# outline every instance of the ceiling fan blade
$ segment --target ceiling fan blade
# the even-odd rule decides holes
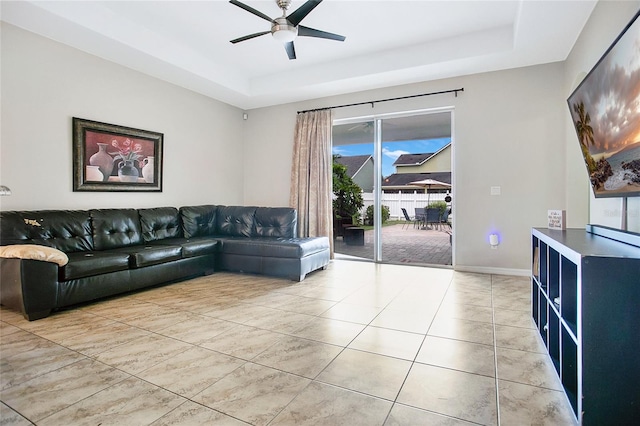
[[[261,32],[255,33],[248,35],[229,41],[233,44],[244,41],[261,36],[270,33],[270,31],[265,31]]]
[[[285,43],[284,42],[284,46],[288,56],[290,60],[296,59],[296,55],[293,41]]]
[[[293,26],[297,26],[314,8],[320,4],[322,0],[309,0],[293,12],[288,16],[286,18]]]
[[[235,0],[230,0],[230,3],[239,7],[257,16],[270,22],[273,22],[273,19],[259,11],[239,1]]]
[[[303,36],[321,38],[335,40],[340,41],[344,41],[345,37],[340,35],[319,30],[299,25],[298,28],[298,36]]]

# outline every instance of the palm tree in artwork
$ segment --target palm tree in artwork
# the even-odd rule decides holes
[[[590,144],[594,144],[594,136],[593,129],[590,124],[591,119],[589,113],[585,111],[584,105],[583,101],[578,104],[574,104],[573,108],[577,115],[578,113],[578,119],[575,123],[576,129],[579,136],[580,142],[582,144],[586,147]]]
[[[589,113],[585,111],[584,102],[573,104],[573,108],[579,119],[574,122],[581,146],[582,152],[588,169],[590,173],[596,171],[597,167],[595,161],[589,153],[588,146],[595,144],[593,128],[590,124],[591,119]]]

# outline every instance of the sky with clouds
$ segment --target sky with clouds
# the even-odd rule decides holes
[[[450,138],[442,138],[440,139],[388,142],[383,142],[382,147],[382,175],[386,177],[396,172],[393,164],[400,155],[405,154],[432,153],[436,152],[450,142]],[[371,143],[367,144],[341,145],[333,148],[332,152],[342,156],[365,155],[373,155],[374,144]]]
[[[604,152],[615,152],[627,146],[640,141],[640,18],[638,18],[600,62],[590,73],[576,91],[570,98],[572,119],[578,119],[572,107],[574,103],[584,102],[585,110],[589,114],[594,134],[594,144],[590,148],[591,155]]]

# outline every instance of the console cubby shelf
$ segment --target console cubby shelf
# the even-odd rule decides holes
[[[586,229],[569,229],[561,231],[538,228],[532,228],[532,316],[563,386],[568,399],[580,424],[589,425],[616,425],[637,424],[640,413],[640,235],[599,226],[588,225]]]

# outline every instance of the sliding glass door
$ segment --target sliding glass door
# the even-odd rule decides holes
[[[343,199],[353,200],[351,207],[360,206],[357,213],[349,217],[354,210],[335,212],[334,231],[336,257],[354,258],[391,263],[452,265],[452,209],[453,201],[451,160],[452,146],[452,111],[427,111],[334,121],[333,138],[334,170],[334,206],[344,206]],[[351,196],[335,189],[351,188]],[[360,188],[361,200],[355,193]]]

